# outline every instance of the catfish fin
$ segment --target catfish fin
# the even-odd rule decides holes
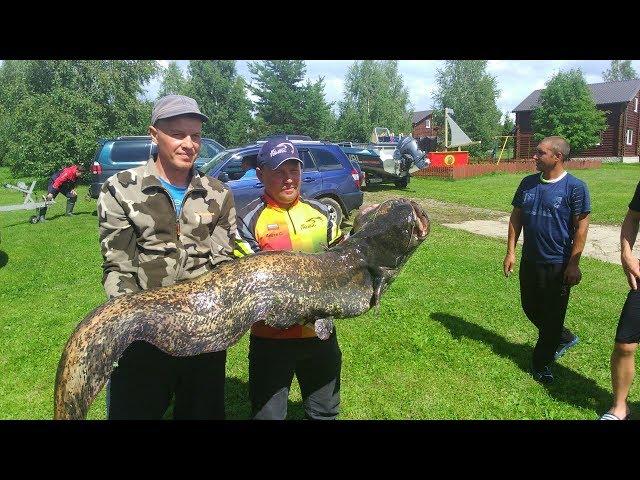
[[[393,279],[396,270],[384,267],[370,267],[369,271],[372,277],[373,289],[373,295],[371,301],[371,307],[375,307],[377,312],[379,308],[379,304],[381,296]]]
[[[331,317],[321,318],[315,320],[314,325],[315,332],[318,337],[322,340],[327,340],[330,336],[333,331],[334,326],[333,321],[333,317],[329,316]]]

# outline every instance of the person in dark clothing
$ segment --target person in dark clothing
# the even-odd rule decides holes
[[[621,261],[630,289],[621,312],[616,332],[614,348],[610,360],[613,395],[613,403],[610,409],[601,416],[599,420],[612,420],[629,419],[631,415],[627,400],[635,374],[635,355],[640,339],[640,291],[638,287],[640,275],[640,261],[632,252],[640,224],[640,182],[638,184],[621,228],[620,240],[621,246]]]
[[[579,283],[582,275],[578,266],[587,236],[591,206],[589,192],[586,184],[564,170],[564,163],[570,152],[570,146],[563,137],[553,136],[541,140],[534,155],[537,170],[542,173],[527,176],[521,182],[512,200],[513,210],[509,221],[507,253],[503,262],[504,275],[509,277],[516,263],[515,250],[520,231],[524,228],[524,241],[521,264],[519,273],[522,307],[529,320],[538,328],[539,336],[533,352],[532,371],[534,378],[542,384],[554,381],[550,365],[578,342],[579,338],[563,326],[571,287]]]
[[[60,192],[67,197],[66,212],[66,216],[72,216],[74,207],[77,200],[77,194],[75,190],[75,186],[86,169],[81,165],[71,165],[55,172],[51,175],[48,186],[47,195],[43,197],[47,201],[52,201]],[[39,221],[44,221],[48,207],[46,206],[39,209]]]

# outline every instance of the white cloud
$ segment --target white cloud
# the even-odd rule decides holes
[[[603,75],[589,74],[585,74],[584,77],[585,79],[588,84],[595,83],[599,83],[603,81],[602,76]]]
[[[334,77],[329,78],[325,78],[325,99],[329,102],[333,102],[337,105],[338,102],[342,99],[344,95],[345,83],[344,78]]]
[[[510,68],[509,63],[508,61],[502,60],[489,60],[487,66],[487,71],[493,73],[493,72],[497,72],[504,71]]]

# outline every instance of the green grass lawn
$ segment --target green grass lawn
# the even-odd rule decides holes
[[[341,419],[593,419],[607,407],[610,398],[609,357],[617,320],[628,287],[619,267],[585,257],[582,262],[583,282],[572,291],[566,324],[579,335],[582,341],[555,365],[556,382],[550,386],[538,385],[527,372],[536,332],[520,309],[517,274],[506,280],[500,271],[506,244],[500,241],[433,225],[430,237],[413,256],[382,299],[380,309],[353,319],[336,320],[343,357]],[[64,197],[49,210],[47,223],[32,225],[27,222],[31,212],[0,213],[0,332],[0,419],[47,419],[52,417],[54,379],[58,361],[65,343],[77,323],[105,299],[102,287],[95,201],[85,201],[86,187],[80,187],[75,218],[64,217]],[[227,418],[246,419],[249,415],[247,376],[248,336],[229,350],[227,368]],[[295,381],[290,401],[290,418],[302,418],[300,393]],[[104,390],[90,409],[89,419],[105,418]],[[637,384],[631,390],[632,410],[640,411],[640,389]],[[14,203],[18,198],[8,190],[0,189],[0,204]],[[487,177],[469,182],[468,189],[482,193]],[[492,177],[494,187],[505,193],[509,188],[498,188],[500,178],[510,183],[508,176]],[[467,204],[478,205],[482,195],[473,192]],[[439,183],[457,189],[458,182]],[[8,175],[0,168],[0,178],[4,181]]]
[[[413,177],[407,189],[407,194],[423,198],[428,198],[509,212],[511,211],[511,201],[520,181],[526,174],[495,173],[478,177],[452,181],[435,178]],[[630,201],[640,178],[640,164],[623,164],[603,164],[601,168],[589,170],[571,170],[570,173],[586,182],[590,190],[592,206],[591,222],[603,224],[620,225],[626,213]]]

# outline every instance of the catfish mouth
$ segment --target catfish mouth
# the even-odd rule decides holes
[[[415,217],[415,221],[412,233],[419,241],[423,241],[429,234],[430,228],[430,222],[427,215],[421,207],[414,201],[410,201],[413,208],[413,212]]]

